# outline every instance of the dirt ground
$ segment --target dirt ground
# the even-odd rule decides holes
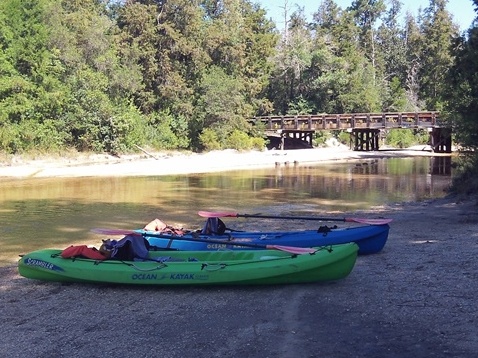
[[[247,287],[186,287],[154,288],[101,285],[44,283],[19,277],[15,267],[0,268],[0,357],[145,357],[160,356],[164,358],[187,357],[247,357],[251,358],[282,357],[365,357],[369,358],[408,357],[476,357],[478,350],[478,212],[475,199],[458,203],[451,198],[418,203],[406,203],[377,208],[372,212],[350,213],[357,216],[394,218],[387,244],[381,253],[358,258],[355,268],[347,278],[339,281],[320,284]],[[277,228],[277,221],[264,223],[259,229]]]

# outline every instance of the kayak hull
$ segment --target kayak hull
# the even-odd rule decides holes
[[[255,285],[307,283],[338,280],[347,277],[355,265],[358,249],[355,243],[317,248],[316,253],[297,255],[278,250],[197,251],[150,251],[150,261],[126,261],[110,260],[98,261],[80,258],[66,259],[60,256],[61,250],[48,249],[35,251],[24,255],[18,262],[19,274],[24,277],[43,281],[64,282],[167,286],[172,285]]]
[[[377,253],[382,250],[387,241],[390,227],[387,223],[386,225],[370,225],[338,229],[331,229],[327,232],[319,232],[315,230],[264,232],[233,232],[222,235],[207,235],[196,233],[187,233],[180,236],[172,234],[141,230],[136,230],[136,233],[142,234],[152,246],[165,249],[184,250],[190,251],[205,250],[236,250],[259,249],[255,245],[278,245],[302,247],[311,247],[343,244],[353,242],[357,244],[359,248],[358,255],[364,255]],[[241,246],[241,243],[252,246]]]

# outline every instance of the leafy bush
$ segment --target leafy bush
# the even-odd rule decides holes
[[[34,120],[25,120],[18,123],[12,124],[0,132],[0,143],[1,149],[7,153],[13,154],[40,151],[41,152],[52,152],[57,151],[64,147],[65,135],[55,126],[55,122],[51,120],[47,120],[42,123],[40,123]]]
[[[429,144],[430,142],[430,133],[425,129],[419,129],[414,132],[415,137],[417,141],[417,144]]]
[[[427,130],[423,129],[412,130],[408,129],[394,129],[389,131],[386,137],[386,143],[392,147],[401,148],[406,148],[415,145],[421,144],[425,145],[429,143],[430,139],[430,136]]]
[[[325,131],[319,131],[315,133],[313,137],[312,143],[314,147],[319,147],[325,145],[325,143],[330,136],[330,133],[328,133]]]
[[[217,134],[216,133],[213,129],[205,128],[202,132],[199,137],[201,145],[207,150],[217,150],[221,149],[221,145],[218,140]]]
[[[348,146],[350,143],[350,133],[345,131],[340,131],[337,136],[336,138],[337,138],[339,142]]]
[[[158,149],[183,149],[188,148],[190,142],[187,127],[187,120],[181,116],[174,116],[168,111],[163,111],[156,115],[151,117],[146,127],[146,134],[145,132],[146,141],[152,146]]]
[[[408,129],[394,129],[389,131],[386,138],[386,143],[391,146],[397,148],[405,148],[409,147],[418,143],[417,139],[414,135],[412,131]]]
[[[251,149],[261,150],[261,151],[265,149],[267,140],[263,138],[259,137],[252,137],[250,138],[251,144]]]
[[[450,191],[456,194],[463,195],[467,196],[478,192],[478,154],[471,152],[469,153],[464,153],[456,159],[455,167],[455,171]]]
[[[239,150],[244,150],[251,149],[252,145],[252,142],[250,137],[244,132],[238,130],[234,130],[226,140],[225,145],[228,148]]]
[[[8,126],[4,126],[0,132],[0,149],[8,154],[15,154],[22,151],[22,142],[19,134],[20,130],[18,125],[10,125]]]
[[[266,139],[259,137],[251,137],[245,132],[235,129],[228,135],[222,130],[218,132],[218,131],[212,128],[205,128],[200,135],[200,141],[203,149],[208,150],[233,149],[240,150],[247,150],[251,149],[264,150],[266,143]]]

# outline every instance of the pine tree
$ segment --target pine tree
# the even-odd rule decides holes
[[[383,76],[381,80],[383,85],[386,90],[382,98],[383,103],[382,108],[383,111],[404,111],[408,108],[405,94],[406,78],[406,45],[404,32],[400,26],[399,20],[402,4],[399,0],[392,0],[389,8],[384,17],[382,22],[377,31],[377,51],[379,55],[380,63],[380,72]]]
[[[423,21],[421,25],[421,31],[423,35],[422,50],[421,56],[422,62],[419,75],[420,81],[420,96],[426,103],[426,107],[430,110],[441,110],[443,104],[441,99],[447,85],[445,79],[446,74],[453,63],[454,57],[451,48],[454,38],[458,38],[458,27],[452,21],[451,15],[446,9],[447,0],[430,0],[429,6],[425,9]]]

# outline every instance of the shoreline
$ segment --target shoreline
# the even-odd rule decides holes
[[[17,158],[8,163],[0,163],[0,178],[27,179],[53,177],[87,177],[96,176],[100,177],[129,176],[153,176],[215,172],[234,170],[258,169],[284,165],[298,165],[302,164],[343,162],[381,158],[423,156],[441,156],[445,155],[425,150],[424,146],[402,150],[388,149],[371,152],[359,152],[351,150],[344,146],[334,146],[321,148],[292,150],[248,151],[243,152],[232,150],[213,151],[204,153],[183,153],[179,152],[167,153],[149,153],[129,155],[118,157],[107,155],[84,155],[71,158],[51,158],[32,160],[24,160]]]

